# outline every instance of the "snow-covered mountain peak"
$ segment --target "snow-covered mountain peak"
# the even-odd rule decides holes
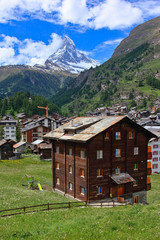
[[[83,53],[76,49],[76,47],[74,43],[69,37],[65,35],[63,38],[63,42],[60,48],[53,54],[49,57],[45,63],[46,67],[51,70],[54,71],[54,70],[57,71],[59,67],[59,71],[65,71],[77,74],[86,69],[88,69],[91,67],[95,67],[100,64],[96,61],[90,58]]]

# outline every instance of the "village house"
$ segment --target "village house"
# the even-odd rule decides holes
[[[1,140],[0,143],[0,159],[5,160],[10,158],[14,156],[13,150],[13,146],[15,142],[11,140]]]
[[[31,150],[31,144],[23,141],[22,141],[15,143],[13,146],[14,153],[19,153],[23,154],[24,153],[26,148],[30,148]]]
[[[16,140],[16,132],[17,120],[11,119],[7,120],[0,120],[0,125],[3,126],[4,133],[4,137],[3,138],[5,139],[9,139]]]
[[[84,201],[90,201],[108,198],[113,198],[118,197],[122,200],[127,199],[132,202],[146,203],[146,191],[151,189],[150,178],[146,175],[151,173],[150,169],[147,169],[148,147],[148,142],[150,138],[156,137],[156,136],[131,120],[125,116],[109,116],[104,118],[94,117],[79,117],[64,125],[45,135],[45,138],[49,139],[52,144],[52,161],[53,183],[53,189],[60,191],[66,195],[69,195],[77,199]]]
[[[52,130],[56,128],[60,125],[60,123],[53,119],[46,117],[42,117],[36,120],[37,121],[32,121],[24,125],[24,127],[22,127],[21,132],[22,134],[21,141],[25,141],[26,142],[31,143],[36,140],[39,139],[43,139],[43,137],[46,133],[51,131]]]
[[[145,128],[150,131],[154,133],[157,137],[158,138],[153,138],[149,141],[148,146],[149,151],[151,154],[151,158],[147,161],[149,161],[151,165],[152,173],[160,173],[160,126],[146,126]]]

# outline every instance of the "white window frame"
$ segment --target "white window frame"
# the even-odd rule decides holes
[[[60,152],[60,147],[58,146],[56,146],[56,153],[59,154]]]
[[[60,179],[61,178],[57,177],[56,182],[57,185],[60,185]]]
[[[70,181],[69,183],[69,189],[72,190],[73,190],[73,185]]]
[[[69,148],[69,155],[72,156],[73,154],[72,148]]]
[[[139,155],[139,148],[138,147],[134,147],[134,155]]]
[[[81,159],[85,159],[85,152],[86,151],[82,150],[80,152],[80,157]]]
[[[97,150],[97,159],[103,159],[103,150]]]
[[[60,169],[60,165],[59,162],[56,162],[56,169]]]

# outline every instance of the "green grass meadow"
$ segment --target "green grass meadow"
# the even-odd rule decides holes
[[[160,239],[160,175],[152,175],[151,179],[152,187],[151,191],[147,192],[148,205],[142,205],[124,206],[112,208],[97,208],[93,207],[64,209],[24,214],[0,218],[0,240],[31,239],[39,240],[66,239],[70,240],[83,239],[95,239],[99,240],[103,239],[112,240],[118,239],[127,240],[138,240]],[[51,186],[52,186],[51,162],[40,161],[38,157],[31,154],[29,157],[14,161],[0,161],[0,210],[11,208],[20,207],[46,203],[61,202],[68,202],[69,199],[56,193],[52,192]],[[40,178],[41,185],[46,187],[44,191],[42,192],[38,190],[31,190],[21,184],[26,184],[27,182],[24,176],[26,174],[31,175],[37,178]]]

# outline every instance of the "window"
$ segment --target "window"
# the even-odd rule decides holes
[[[153,164],[152,167],[153,169],[157,169],[158,168],[158,164]]]
[[[59,169],[59,165],[60,166],[58,161],[56,164],[56,169]]]
[[[84,187],[80,187],[80,193],[83,195],[85,195],[85,188]]]
[[[109,138],[109,132],[106,132],[105,137],[106,140],[110,139]]]
[[[56,153],[58,153],[59,155],[60,150],[59,146],[56,146]]]
[[[136,162],[134,165],[134,170],[138,170],[138,164]]]
[[[153,145],[153,148],[158,148],[158,145]]]
[[[97,195],[100,194],[102,194],[103,188],[102,186],[98,186],[96,187],[97,191]]]
[[[83,177],[85,176],[85,170],[84,169],[80,169],[80,176]]]
[[[73,186],[71,182],[69,182],[69,189],[72,190],[73,189],[72,186]]]
[[[121,167],[119,166],[118,165],[115,169],[115,174],[119,174],[121,171]]]
[[[102,169],[97,169],[97,177],[102,177],[103,175],[103,169],[101,168]]]
[[[139,153],[139,148],[138,147],[134,147],[134,155],[138,155]]]
[[[80,153],[80,158],[84,159],[85,157],[85,151],[81,150]]]
[[[70,148],[69,150],[69,154],[71,157],[72,153],[72,148]]]
[[[69,167],[69,173],[72,174],[73,169],[71,165]]]
[[[152,161],[158,161],[158,157],[156,157],[152,159],[154,160]]]
[[[133,186],[137,186],[138,185],[138,181],[136,179],[133,183]]]
[[[121,149],[116,149],[115,153],[115,157],[121,157]]]
[[[56,182],[59,186],[60,183],[60,180],[57,176]]]
[[[129,139],[133,139],[133,132],[131,130],[129,133]]]
[[[121,133],[120,132],[116,132],[115,135],[116,140],[120,140],[121,138]]]
[[[158,151],[153,151],[153,155],[158,155]]]
[[[103,157],[103,150],[97,150],[97,159],[102,159]]]

